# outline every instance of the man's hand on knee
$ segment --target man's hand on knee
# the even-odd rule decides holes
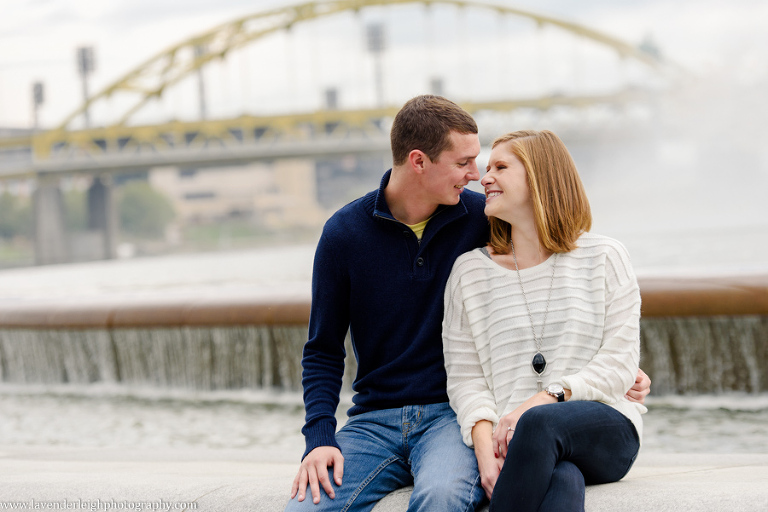
[[[644,404],[645,397],[649,394],[651,382],[650,378],[644,373],[642,369],[639,368],[635,383],[625,395],[628,400]]]
[[[333,467],[334,478],[336,485],[340,486],[342,482],[344,458],[338,448],[329,446],[321,446],[312,450],[303,460],[298,473],[293,483],[291,494],[291,500],[298,494],[298,500],[303,501],[305,497],[307,486],[309,484],[314,504],[320,503],[320,485],[329,497],[334,500],[335,493],[331,484],[328,472],[328,467]]]

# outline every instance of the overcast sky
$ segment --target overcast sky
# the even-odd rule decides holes
[[[96,92],[165,48],[223,22],[270,7],[290,3],[274,0],[0,0],[0,127],[30,127],[32,123],[32,83],[39,80],[45,84],[46,99],[40,111],[41,125],[49,127],[58,123],[81,104],[81,87],[75,66],[76,47],[90,44],[95,47],[97,68],[90,82],[91,93]],[[504,3],[576,21],[637,44],[649,35],[668,57],[701,74],[721,70],[739,81],[764,80],[768,74],[768,2],[757,0],[716,1],[712,0],[651,1],[621,0],[523,0]],[[291,105],[312,107],[320,98],[323,87],[346,87],[357,80],[360,92],[345,93],[350,102],[366,103],[365,94],[373,94],[371,84],[353,74],[353,67],[368,77],[365,51],[353,23],[342,20],[335,24],[310,23],[290,41],[274,42],[275,47],[267,53],[286,69],[266,78],[276,84],[272,90],[263,85],[262,66],[244,63],[258,48],[240,58],[238,71],[209,69],[206,76],[211,97],[211,105],[221,115],[231,115],[243,110],[254,114],[259,109],[248,96],[261,87],[262,101],[276,108]],[[495,93],[485,88],[497,60],[488,33],[505,29],[504,24],[487,31],[488,19],[468,17],[447,22],[429,22],[428,36],[438,48],[457,42],[467,48],[474,65],[466,67],[466,81],[449,86],[467,96]],[[407,81],[411,67],[417,68],[423,61],[407,63],[398,53],[398,44],[423,29],[424,22],[409,21],[393,8],[388,15],[376,10],[365,19],[376,21],[379,16],[388,28],[390,57],[385,63],[389,101],[396,102],[414,92],[399,85]],[[192,95],[179,93],[167,109],[195,112],[196,104]],[[359,46],[359,52],[335,59],[333,52]],[[309,70],[300,59],[309,56],[317,61]],[[438,62],[434,48],[423,54]],[[239,90],[231,89],[229,82],[237,82]],[[548,66],[556,68],[556,55]],[[181,115],[175,112],[164,114],[171,117]],[[506,68],[507,79],[513,74]]]

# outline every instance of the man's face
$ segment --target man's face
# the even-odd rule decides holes
[[[476,181],[480,178],[476,160],[481,148],[478,134],[463,134],[456,132],[450,132],[451,148],[444,151],[433,162],[425,157],[425,186],[432,200],[439,204],[451,205],[457,204],[464,187],[471,181]]]

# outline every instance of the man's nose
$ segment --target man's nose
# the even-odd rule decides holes
[[[472,181],[476,181],[480,179],[480,175],[479,170],[476,164],[477,163],[472,162],[470,171],[468,174],[468,179]]]

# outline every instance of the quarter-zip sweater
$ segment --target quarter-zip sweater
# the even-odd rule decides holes
[[[448,402],[441,331],[445,285],[456,257],[465,252],[484,245],[488,238],[488,224],[484,212],[485,196],[468,190],[463,191],[457,204],[438,208],[427,225],[420,242],[408,227],[394,218],[385,200],[384,190],[389,181],[391,170],[382,177],[380,188],[341,208],[325,224],[315,255],[312,280],[312,300],[308,338],[303,351],[303,382],[306,423],[302,430],[306,440],[306,454],[318,446],[338,446],[335,439],[337,409],[344,371],[345,337],[349,329],[358,365],[353,387],[355,394],[348,415],[352,416],[375,410]]]

